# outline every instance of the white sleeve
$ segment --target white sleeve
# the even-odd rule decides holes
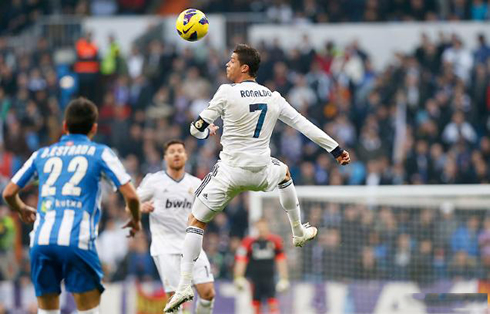
[[[281,112],[279,116],[279,119],[288,125],[299,131],[321,147],[329,152],[331,152],[340,145],[337,142],[315,125],[294,109],[278,92],[273,92],[274,96],[279,103],[280,108]]]
[[[34,162],[38,154],[38,150],[31,155],[31,156],[17,172],[12,178],[11,181],[16,184],[20,187],[22,188],[35,176],[36,172],[36,167]]]
[[[153,197],[154,191],[153,187],[151,183],[151,178],[153,174],[147,174],[143,179],[138,188],[137,189],[137,193],[140,200],[142,202],[150,201]]]
[[[209,124],[213,123],[216,119],[222,115],[224,111],[224,107],[226,103],[227,93],[231,86],[227,84],[224,84],[220,86],[210,102],[208,107],[201,112],[200,116],[205,122]]]
[[[124,167],[121,162],[115,154],[109,147],[105,147],[101,155],[101,163],[103,171],[107,176],[116,186],[118,189],[122,185],[126,184],[126,183],[130,182],[131,178],[129,174],[126,171]]]

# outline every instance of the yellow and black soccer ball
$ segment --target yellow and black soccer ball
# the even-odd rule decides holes
[[[179,16],[176,21],[176,29],[180,37],[185,40],[193,42],[201,39],[208,33],[209,23],[204,13],[196,9],[185,9]]]

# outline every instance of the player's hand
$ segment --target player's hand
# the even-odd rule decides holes
[[[153,201],[148,201],[150,202],[145,202],[141,204],[141,208],[140,209],[142,213],[150,213],[154,211],[155,209]]]
[[[216,135],[217,131],[219,128],[220,127],[213,124],[211,124],[208,126],[209,130],[209,136],[213,136]]]
[[[289,280],[285,279],[281,279],[277,282],[276,287],[276,291],[280,293],[285,291],[289,289],[290,285]]]
[[[344,150],[340,156],[336,158],[337,162],[341,165],[345,165],[349,164],[351,160],[350,161],[350,156],[348,152]]]
[[[26,205],[18,211],[18,213],[20,218],[24,223],[29,224],[34,223],[36,219],[36,209],[32,208],[34,207],[28,206]]]
[[[248,284],[248,282],[246,278],[242,277],[235,277],[234,281],[234,285],[236,289],[241,291],[241,290],[245,289]]]
[[[135,221],[134,219],[130,219],[122,228],[124,229],[126,228],[130,228],[128,238],[130,237],[134,237],[136,233],[138,233],[142,228],[141,221]]]

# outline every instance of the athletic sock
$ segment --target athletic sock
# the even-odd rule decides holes
[[[181,275],[179,284],[179,288],[191,285],[193,269],[195,262],[198,258],[200,254],[202,248],[203,236],[204,230],[200,228],[191,226],[186,229],[186,234],[183,246],[183,255],[181,265]]]
[[[196,314],[211,314],[213,311],[214,303],[214,299],[210,300],[207,300],[199,298],[196,308]]]
[[[60,309],[54,310],[50,310],[38,309],[38,314],[59,314],[61,313]]]
[[[88,310],[82,311],[78,311],[79,314],[99,314],[100,312],[100,307],[98,306],[96,307]]]
[[[280,185],[279,186],[280,203],[286,212],[288,216],[292,230],[293,236],[297,236],[301,237],[304,235],[303,228],[301,224],[301,215],[299,203],[295,188],[292,179]]]

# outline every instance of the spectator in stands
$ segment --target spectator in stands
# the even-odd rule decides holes
[[[478,237],[478,241],[481,257],[484,278],[488,279],[490,274],[490,217],[487,216],[483,223],[483,229],[480,233]]]
[[[466,141],[470,143],[475,143],[477,140],[477,135],[474,129],[470,123],[466,122],[463,112],[458,111],[453,114],[451,123],[446,126],[443,132],[442,137],[445,143],[451,144],[455,144],[459,141],[462,140]]]
[[[410,279],[420,283],[427,283],[433,280],[434,269],[433,268],[433,247],[432,243],[429,239],[425,239],[420,242],[417,250],[414,255],[413,260],[410,266]]]
[[[374,249],[371,247],[367,246],[362,249],[361,253],[360,264],[358,268],[360,273],[356,275],[357,278],[364,279],[368,280],[379,279],[379,272],[376,259]]]
[[[101,99],[97,95],[98,78],[99,70],[99,64],[98,47],[93,41],[91,32],[88,32],[78,40],[75,44],[77,60],[74,66],[74,71],[78,74],[80,87],[79,90],[79,95],[86,97],[98,103]]]
[[[12,280],[16,274],[17,263],[15,262],[14,249],[14,245],[16,230],[14,219],[9,215],[9,211],[7,207],[3,205],[0,205],[0,281],[7,280]]]
[[[339,230],[337,229],[329,229],[324,235],[320,235],[320,244],[322,248],[322,268],[325,275],[324,279],[328,280],[337,279],[342,275],[338,272],[341,266],[340,251],[340,246],[341,242]]]
[[[471,9],[471,19],[474,20],[478,20],[480,21],[488,19],[489,15],[489,9],[488,4],[486,1],[480,0],[472,0]]]
[[[454,216],[454,206],[451,202],[446,202],[441,205],[440,210],[440,216],[433,225],[435,226],[434,241],[435,247],[444,249],[445,252],[449,251],[450,247],[450,240],[452,235],[458,227],[458,223]]]
[[[349,278],[356,275],[352,273],[352,269],[356,269],[359,260],[358,257],[361,251],[362,242],[359,241],[361,235],[361,231],[359,219],[359,210],[355,206],[351,205],[345,208],[340,226],[341,242],[342,240],[341,253],[342,267],[341,271],[343,276],[349,276]]]
[[[451,248],[453,252],[463,251],[467,253],[469,257],[475,258],[479,255],[478,242],[478,234],[479,220],[478,216],[473,215],[467,218],[466,225],[462,225],[451,235]]]
[[[412,248],[412,244],[410,235],[404,233],[398,236],[397,243],[393,257],[393,268],[389,271],[390,275],[392,273],[394,278],[400,280],[407,280],[409,277],[409,273],[413,255]]]
[[[464,81],[467,81],[469,78],[470,72],[473,65],[473,57],[470,52],[470,51],[464,48],[463,43],[460,38],[455,35],[453,35],[451,46],[445,50],[442,56],[443,61],[451,65],[455,75]]]
[[[130,240],[128,254],[126,258],[127,268],[127,275],[132,277],[140,281],[147,281],[156,278],[156,273],[155,266],[151,257],[148,250],[148,244],[145,233],[139,233],[139,235]]]
[[[474,55],[474,59],[476,63],[481,63],[486,64],[487,61],[490,57],[490,47],[487,43],[486,36],[483,34],[479,34],[478,37],[478,43],[479,45],[477,49],[475,50]],[[488,3],[486,6],[488,7]]]
[[[476,262],[474,258],[469,257],[467,251],[457,251],[454,255],[453,259],[449,265],[449,274],[452,278],[461,280],[475,278],[476,274]]]
[[[104,231],[98,239],[97,242],[97,247],[106,278],[106,280],[111,281],[114,274],[117,270],[120,264],[124,259],[128,252],[128,244],[125,237],[125,233],[121,227],[125,224],[111,217],[105,225]]]

